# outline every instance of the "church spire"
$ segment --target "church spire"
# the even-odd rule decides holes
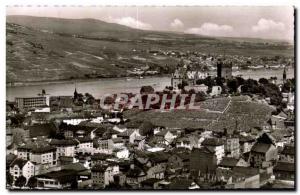
[[[286,67],[284,67],[283,76],[283,81],[285,84],[286,80]]]
[[[78,93],[76,87],[76,81],[75,84],[75,88],[74,95],[74,99],[77,99],[78,95]]]

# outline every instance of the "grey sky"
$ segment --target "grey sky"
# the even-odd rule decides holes
[[[98,7],[94,6],[88,7],[80,7],[76,6],[72,7],[36,7],[38,6],[30,7],[25,6],[23,7],[7,7],[7,15],[24,15],[69,18],[93,18],[125,25],[137,28],[144,29],[170,31],[174,31],[197,34],[213,36],[244,37],[251,37],[277,39],[293,40],[294,32],[294,12],[293,7],[255,7],[245,6],[241,7],[237,6],[227,7],[229,6],[209,7],[202,6],[196,7],[120,7]]]

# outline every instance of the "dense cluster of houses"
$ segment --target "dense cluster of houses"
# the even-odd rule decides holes
[[[63,119],[30,125],[18,133],[21,138],[18,144],[14,143],[7,148],[7,171],[11,176],[12,180],[10,186],[15,187],[20,186],[19,178],[23,177],[27,179],[23,185],[24,189],[34,180],[34,188],[39,189],[223,189],[258,188],[276,181],[280,181],[292,186],[295,179],[295,162],[294,131],[287,131],[279,138],[272,132],[279,128],[285,130],[295,125],[284,116],[276,115],[269,120],[269,127],[257,134],[233,131],[215,132],[203,129],[183,129],[153,126],[144,123],[130,126],[124,124],[123,120],[110,120],[122,116],[117,110],[99,117],[85,120]]]

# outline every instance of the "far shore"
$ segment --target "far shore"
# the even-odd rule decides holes
[[[144,78],[140,78],[137,76],[119,77],[112,77],[94,78],[87,78],[69,79],[51,80],[46,80],[28,81],[6,82],[6,87],[16,87],[29,86],[33,86],[52,84],[70,83],[81,82],[89,82],[93,81],[110,80],[117,80],[136,79],[152,78],[163,77],[169,77],[172,75],[166,74],[158,74],[160,75],[155,75],[141,76]]]

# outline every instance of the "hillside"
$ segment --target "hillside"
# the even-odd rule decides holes
[[[156,56],[150,53],[149,50],[174,51],[186,52],[187,51],[195,51],[207,53],[222,54],[226,49],[226,54],[245,55],[264,55],[268,56],[279,55],[293,56],[293,47],[285,43],[267,44],[263,44],[261,40],[259,42],[253,41],[244,41],[232,39],[215,38],[165,32],[147,31],[139,30],[116,24],[108,23],[99,20],[91,19],[71,19],[49,18],[25,16],[8,16],[6,26],[7,82],[22,82],[56,80],[60,80],[78,78],[91,78],[118,77],[129,76],[129,72],[135,68],[139,68],[147,66],[152,70],[156,70],[162,73],[170,73],[174,68],[180,59],[175,57],[165,56]]]

